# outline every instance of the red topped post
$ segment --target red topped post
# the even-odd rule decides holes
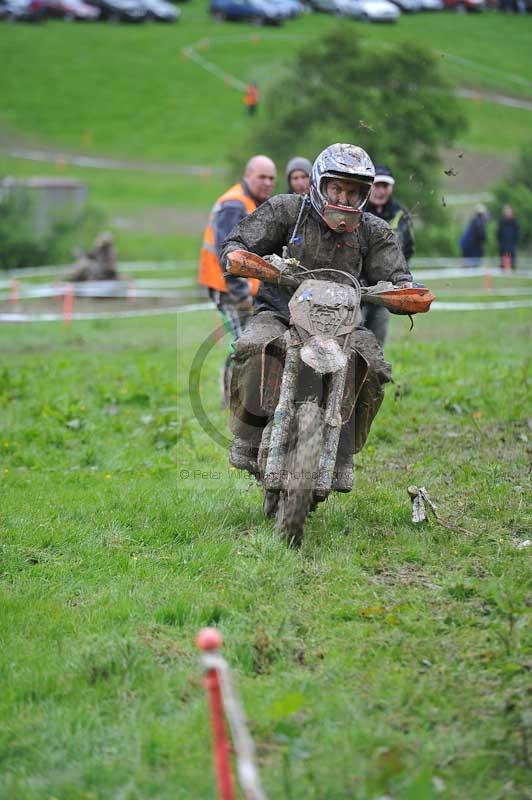
[[[214,748],[214,758],[218,789],[219,800],[235,800],[234,787],[230,762],[230,748],[226,728],[218,673],[215,667],[206,665],[204,684],[209,698]],[[196,643],[199,649],[203,651],[207,663],[209,654],[213,654],[223,645],[223,638],[220,632],[214,628],[208,627],[201,630],[196,639]]]

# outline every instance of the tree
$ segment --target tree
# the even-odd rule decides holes
[[[440,73],[438,58],[419,44],[403,44],[385,49],[373,50],[361,45],[350,30],[336,29],[321,40],[300,51],[292,68],[267,95],[263,118],[248,140],[246,149],[249,153],[266,152],[279,163],[284,163],[295,154],[308,154],[310,159],[332,142],[345,141],[360,145],[368,151],[375,163],[384,163],[390,166],[397,177],[401,199],[414,215],[433,223],[443,219],[438,192],[439,147],[451,145],[456,134],[466,126],[466,120],[457,102]],[[242,148],[239,148],[239,162],[242,162]]]
[[[53,263],[70,262],[75,248],[85,241],[90,241],[106,219],[100,210],[90,207],[79,217],[72,219],[59,215],[46,234],[37,235],[35,231],[32,199],[28,192],[21,190],[12,194],[8,192],[0,193],[0,269],[12,269]]]
[[[522,151],[517,162],[506,179],[498,183],[494,191],[494,200],[489,209],[496,220],[500,217],[503,206],[507,204],[511,205],[519,222],[521,230],[521,244],[526,245],[532,243],[532,139]]]

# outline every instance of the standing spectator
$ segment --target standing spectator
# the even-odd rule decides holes
[[[501,261],[500,265],[502,269],[516,269],[516,252],[520,237],[520,227],[514,215],[513,209],[511,205],[505,205],[502,212],[502,216],[498,224],[497,233],[497,240]]]
[[[369,200],[366,207],[366,211],[388,222],[397,237],[407,264],[414,252],[414,238],[411,219],[407,211],[392,196],[394,190],[395,180],[389,167],[378,164],[375,168],[376,175],[371,190]],[[365,304],[363,308],[364,325],[375,335],[382,348],[385,344],[389,323],[390,312],[385,308],[380,306]]]
[[[243,100],[247,108],[248,114],[251,116],[255,115],[257,110],[260,98],[260,93],[257,84],[253,82],[251,82],[247,85]]]
[[[310,161],[303,157],[295,156],[287,164],[285,172],[288,190],[289,194],[305,195],[309,193],[310,181],[310,177],[312,166]]]
[[[271,159],[262,155],[256,155],[248,161],[243,178],[231,187],[218,199],[213,207],[205,230],[200,256],[198,282],[207,287],[211,298],[221,315],[224,326],[232,335],[234,341],[240,336],[245,325],[253,313],[253,304],[252,297],[258,290],[260,281],[232,276],[224,277],[220,261],[220,255],[224,241],[236,224],[272,196],[276,177],[276,167]],[[223,376],[223,387],[224,399],[229,385],[232,366],[232,355],[226,361]]]
[[[488,216],[486,207],[482,204],[478,204],[475,209],[475,213],[466,226],[460,239],[460,245],[463,257],[466,261],[466,266],[477,267],[479,266],[483,257],[486,240],[486,228]]]

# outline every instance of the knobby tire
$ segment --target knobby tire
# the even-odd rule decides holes
[[[291,546],[299,546],[302,539],[306,519],[314,507],[313,496],[314,479],[318,469],[323,435],[323,413],[317,402],[307,401],[298,406],[296,418],[297,434],[296,442],[287,458],[287,472],[286,487],[280,494],[276,517],[276,528]]]

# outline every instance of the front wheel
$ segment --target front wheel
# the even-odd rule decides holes
[[[297,438],[287,460],[287,475],[285,487],[280,493],[276,516],[276,526],[282,537],[286,539],[290,546],[299,546],[302,539],[306,519],[315,506],[314,502],[314,486],[318,469],[323,436],[323,417],[322,410],[316,402],[303,402],[298,408],[296,417],[297,429]]]
[[[267,517],[273,517],[276,513],[278,508],[279,500],[279,493],[268,490],[266,490],[264,495],[263,506],[263,511]]]

